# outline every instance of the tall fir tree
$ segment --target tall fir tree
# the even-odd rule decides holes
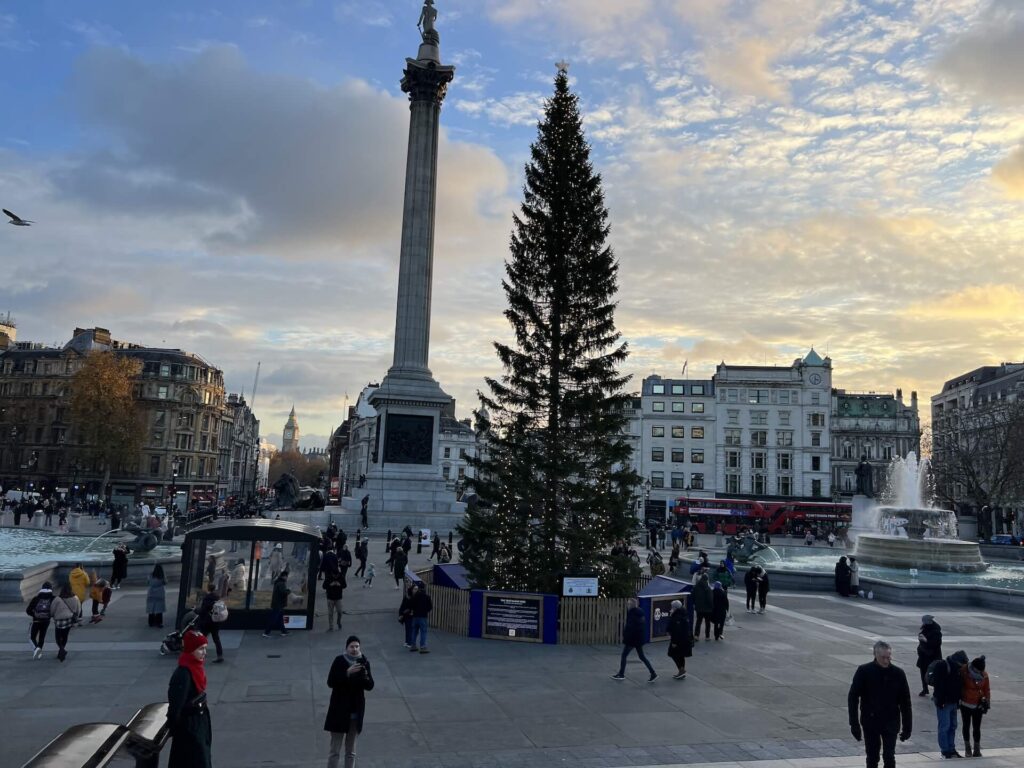
[[[553,592],[563,574],[598,573],[605,594],[630,594],[639,569],[630,561],[605,554],[615,540],[628,536],[633,519],[629,506],[638,478],[630,468],[631,449],[624,438],[626,395],[622,390],[630,378],[617,371],[629,353],[614,322],[618,264],[607,242],[609,227],[600,176],[593,170],[576,95],[571,92],[566,71],[559,72],[526,167],[523,204],[515,219],[503,286],[508,304],[505,314],[515,335],[515,345],[494,343],[504,372],[500,378],[487,378],[477,422],[485,448],[475,460],[475,488],[484,504],[469,511],[461,530],[466,546],[462,559],[474,585],[495,588]]]

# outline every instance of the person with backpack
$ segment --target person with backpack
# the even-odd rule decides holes
[[[884,768],[895,768],[895,749],[897,736],[902,741],[909,739],[912,732],[912,710],[909,686],[905,673],[891,662],[892,648],[887,642],[880,640],[874,643],[873,650],[874,660],[857,668],[848,693],[848,714],[851,733],[858,742],[864,739],[867,755],[867,767],[878,768],[880,751]]]
[[[213,663],[224,663],[223,649],[219,635],[219,623],[226,619],[227,610],[214,584],[208,584],[209,589],[203,598],[197,611],[198,617],[196,628],[206,638],[212,638],[217,652],[217,656]]]
[[[956,751],[955,744],[957,728],[957,713],[960,702],[962,688],[961,667],[966,666],[969,659],[965,651],[960,650],[943,660],[935,660],[929,666],[927,672],[928,683],[934,687],[933,700],[935,704],[937,717],[937,737],[942,758],[958,758],[963,757]]]
[[[927,671],[931,663],[942,659],[942,633],[941,628],[932,615],[927,614],[922,617],[921,626],[919,630],[917,653],[918,657],[916,665],[919,668],[922,686],[919,696],[925,697],[929,695]]]
[[[327,602],[327,631],[333,631],[336,626],[339,631],[342,626],[342,602],[344,589],[346,585],[342,575],[335,571],[327,574],[324,580],[324,589]]]
[[[624,680],[626,663],[630,651],[635,650],[637,655],[646,667],[650,675],[647,683],[653,683],[659,677],[643,651],[646,617],[636,598],[628,598],[627,603],[627,612],[622,633],[623,649],[621,654],[619,671],[611,678],[618,681]]]
[[[981,719],[989,711],[991,699],[990,682],[986,670],[985,656],[983,655],[961,668],[961,691],[960,710],[963,721],[963,735],[965,747],[965,757],[981,757],[980,742]],[[973,729],[974,746],[972,751],[970,734]]]
[[[66,647],[71,629],[74,625],[81,610],[81,605],[77,597],[73,593],[69,584],[64,584],[61,589],[59,595],[50,606],[55,629],[55,640],[58,647],[57,657],[59,661],[63,662],[67,655]]]
[[[39,592],[29,603],[26,609],[27,615],[31,617],[30,638],[33,648],[33,659],[41,658],[45,639],[52,617],[51,609],[54,598],[51,582],[44,582]]]

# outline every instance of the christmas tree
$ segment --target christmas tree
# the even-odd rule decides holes
[[[473,485],[483,503],[469,510],[461,531],[465,544],[463,562],[475,587],[557,592],[560,575],[597,574],[605,594],[630,595],[638,569],[627,560],[605,554],[615,540],[627,537],[633,520],[630,508],[633,489],[639,479],[630,468],[631,450],[624,438],[626,395],[622,390],[630,378],[617,372],[629,353],[614,322],[618,264],[607,242],[609,227],[600,176],[593,170],[578,105],[563,67],[559,72],[525,170],[524,200],[514,222],[504,288],[508,304],[505,314],[514,332],[515,344],[494,343],[504,374],[487,379],[476,426],[485,446],[476,459]]]

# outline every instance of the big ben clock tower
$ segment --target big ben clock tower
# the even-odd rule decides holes
[[[293,406],[283,431],[282,440],[282,452],[298,452],[299,448],[299,438],[300,432],[296,417],[295,408]]]

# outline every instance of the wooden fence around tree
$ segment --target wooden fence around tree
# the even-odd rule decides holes
[[[559,603],[559,629],[558,640],[559,644],[617,644],[621,642],[621,632],[626,610],[627,598],[584,598],[563,598]]]
[[[468,636],[468,631],[470,604],[470,591],[448,587],[432,586],[429,591],[433,606],[429,616],[429,627],[460,636]]]

